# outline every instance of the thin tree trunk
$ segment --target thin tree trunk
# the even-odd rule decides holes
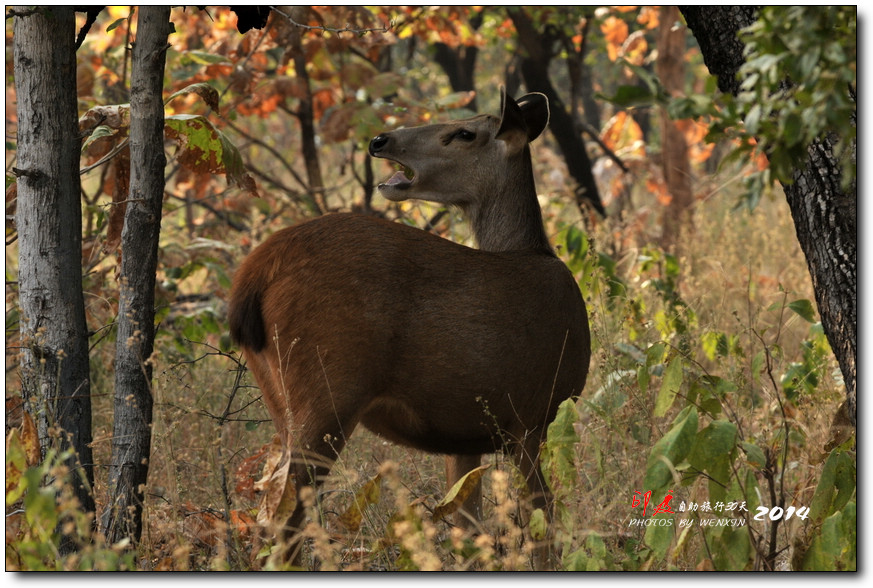
[[[453,92],[471,91],[475,92],[475,70],[478,48],[474,45],[460,45],[453,47],[441,42],[435,42],[434,47],[434,61],[439,64],[448,77]],[[475,31],[479,29],[483,21],[483,12],[479,12],[472,15],[469,20],[470,27]],[[477,100],[475,95],[466,107],[474,112],[478,112]]]
[[[294,24],[288,24],[291,28],[289,37],[291,44],[290,48],[296,76],[302,81],[304,89],[304,95],[300,100],[298,116],[301,128],[301,146],[307,173],[310,194],[320,213],[328,208],[316,141],[316,137],[314,117],[314,103],[309,75],[306,66],[306,58],[302,42],[302,29]],[[305,22],[305,12],[308,8],[301,6],[290,7],[290,13],[295,22]]]
[[[822,137],[809,147],[806,160],[796,162],[793,183],[784,189],[794,222],[799,243],[806,258],[824,331],[839,363],[846,387],[848,410],[852,423],[856,423],[857,260],[857,196],[855,183],[847,189],[841,189],[841,171],[832,149],[834,137]],[[705,62],[711,73],[717,77],[721,92],[736,94],[741,83],[736,74],[743,61],[743,44],[737,37],[738,30],[753,23],[756,18],[756,8],[747,6],[685,6],[681,10],[700,46]]]
[[[18,114],[18,137],[16,169],[18,197],[16,223],[18,229],[22,356],[22,394],[27,409],[36,419],[43,456],[49,445],[58,441],[62,449],[72,448],[78,454],[69,461],[75,490],[83,510],[93,513],[93,461],[91,447],[91,411],[88,342],[82,286],[81,235],[82,227],[79,174],[79,148],[76,86],[75,21],[72,7],[17,7],[14,19],[14,69]],[[63,430],[59,439],[48,432],[55,424]]]
[[[691,183],[691,171],[686,140],[678,121],[671,120],[667,114],[666,109],[661,107],[661,144],[662,167],[665,181],[671,197],[670,204],[663,210],[661,245],[665,250],[673,251],[679,241],[680,231],[693,231],[691,209],[694,199]],[[666,92],[674,97],[684,94],[684,79],[685,28],[674,26],[679,19],[679,10],[674,6],[666,6],[661,8],[658,42],[658,55],[655,65],[655,71]]]
[[[168,35],[171,31],[168,6],[143,6],[139,8],[137,37],[132,50],[130,153],[131,168],[129,196],[122,235],[122,253],[115,373],[114,425],[109,480],[109,499],[102,521],[103,531],[112,543],[128,537],[134,542],[139,540],[142,528],[143,488],[147,480],[151,438],[152,406],[152,366],[150,362],[154,340],[154,295],[166,159],[164,153],[164,111],[162,97],[163,79]]]

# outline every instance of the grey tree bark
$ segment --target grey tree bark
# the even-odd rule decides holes
[[[72,7],[16,7],[14,11],[14,69],[18,120],[16,221],[19,249],[19,293],[21,316],[21,379],[25,408],[36,420],[43,457],[49,445],[58,444],[61,449],[73,449],[77,455],[68,461],[76,494],[84,511],[94,512],[91,436],[91,411],[88,337],[82,288],[80,184],[79,179],[79,140],[76,86],[75,21]],[[55,425],[61,429],[60,435],[50,432]]]
[[[151,357],[154,343],[155,287],[166,159],[164,152],[164,110],[162,94],[168,35],[172,30],[169,6],[140,6],[139,11],[137,37],[132,49],[130,153],[130,189],[122,235],[122,254],[115,368],[114,419],[111,461],[108,480],[109,498],[100,525],[109,541],[116,542],[126,537],[137,542],[141,536],[143,500],[149,465],[153,398]]]
[[[842,173],[832,148],[839,137],[822,137],[809,146],[806,161],[796,161],[792,184],[783,187],[794,222],[799,243],[806,258],[824,331],[839,363],[846,387],[848,413],[853,424],[856,420],[857,264],[857,194],[855,181],[848,189],[841,188]],[[685,6],[681,10],[701,49],[705,62],[711,73],[717,77],[720,91],[736,95],[741,81],[737,77],[738,70],[744,61],[743,44],[737,37],[738,30],[751,24],[756,20],[756,8],[747,6]],[[850,89],[845,88],[854,102],[856,97]]]

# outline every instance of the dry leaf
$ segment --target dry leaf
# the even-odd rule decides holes
[[[491,467],[491,464],[486,464],[473,469],[458,480],[447,493],[445,497],[435,506],[433,513],[433,520],[438,521],[455,512],[461,507],[466,500],[476,489],[484,472]]]

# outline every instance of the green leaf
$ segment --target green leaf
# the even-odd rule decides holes
[[[557,492],[559,487],[569,488],[574,486],[578,475],[575,464],[575,447],[579,440],[575,427],[575,423],[578,419],[578,412],[572,399],[566,399],[559,407],[555,419],[548,427],[546,440],[541,457],[541,468],[552,491]]]
[[[788,304],[788,308],[793,311],[809,323],[815,323],[815,309],[812,303],[806,299],[798,299]]]
[[[808,550],[803,554],[799,569],[806,571],[857,571],[857,525],[856,506],[855,502],[850,502],[840,511],[825,519],[820,529],[814,537]]]
[[[788,146],[793,146],[801,143],[804,139],[804,127],[800,116],[796,113],[791,112],[785,117],[783,127],[783,139]]]
[[[745,528],[724,526],[707,529],[708,541],[713,558],[712,559],[716,571],[741,571],[746,569],[749,564],[752,553],[752,549],[749,539],[749,531]]]
[[[654,494],[673,480],[672,471],[690,452],[697,432],[698,422],[698,414],[695,406],[688,406],[679,413],[673,423],[673,427],[659,440],[654,445],[648,457],[646,471],[643,486],[646,490],[652,490]]]
[[[662,343],[657,343],[652,345],[646,350],[645,365],[641,366],[638,371],[638,383],[640,391],[645,394],[648,389],[648,386],[652,367],[660,363],[663,357],[665,345]]]
[[[181,62],[184,66],[190,63],[195,63],[201,65],[226,64],[232,64],[231,60],[227,57],[223,55],[216,54],[195,50],[181,52]]]
[[[23,494],[25,490],[23,475],[27,467],[26,452],[18,431],[18,429],[12,429],[10,433],[7,437],[6,446],[6,464],[5,475],[6,497],[6,505],[10,506],[16,502]]]
[[[611,96],[607,96],[597,93],[598,97],[617,106],[625,109],[640,106],[649,106],[656,103],[658,96],[649,89],[639,86],[631,86],[625,85],[617,88],[615,94]]]
[[[529,529],[532,539],[536,541],[541,541],[546,538],[548,525],[544,511],[540,508],[536,508],[531,514],[529,522]]]
[[[98,139],[115,136],[118,131],[105,125],[100,125],[94,129],[83,143],[81,149],[83,154],[89,146]]]
[[[712,422],[706,427],[698,432],[696,436],[693,449],[688,461],[695,467],[702,470],[707,468],[708,464],[713,460],[730,454],[736,446],[737,428],[734,423],[723,420],[717,420]]]
[[[855,493],[856,485],[856,470],[855,461],[849,452],[836,448],[830,453],[820,476],[817,487],[810,505],[810,518],[812,522],[817,522],[838,511],[848,502]]]
[[[657,559],[664,559],[672,543],[675,530],[674,525],[662,525],[654,523],[654,521],[665,520],[669,520],[671,515],[665,514],[659,514],[650,519],[653,523],[648,525],[644,537],[645,544],[651,548]]]
[[[746,442],[742,442],[741,446],[746,456],[747,462],[754,467],[760,469],[766,465],[766,457],[762,449],[753,443]]]
[[[106,28],[106,32],[110,32],[112,31],[119,26],[125,21],[128,20],[126,17],[124,18],[120,18],[116,20],[112,23]]]
[[[670,362],[665,370],[660,391],[656,401],[654,413],[656,417],[664,416],[672,405],[679,390],[683,379],[682,358],[677,356]]]
[[[748,133],[752,135],[757,134],[762,110],[760,105],[756,104],[748,112],[744,120],[744,125]]]

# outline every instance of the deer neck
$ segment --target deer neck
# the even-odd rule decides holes
[[[497,252],[510,251],[539,251],[555,255],[544,229],[541,210],[537,198],[529,157],[526,153],[524,162],[510,168],[517,173],[508,173],[505,181],[479,202],[468,205],[466,211],[470,218],[474,236],[481,250]]]

